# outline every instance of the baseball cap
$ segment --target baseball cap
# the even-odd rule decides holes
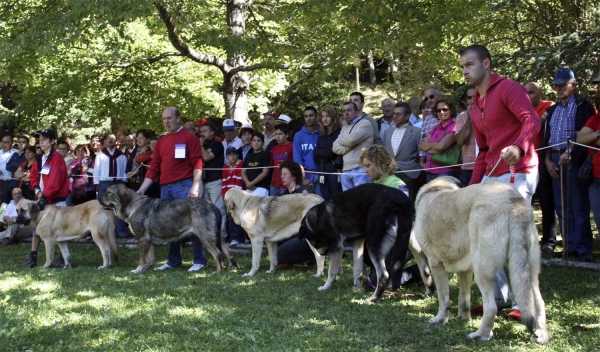
[[[599,73],[598,77],[597,77],[591,82],[594,83],[600,83],[600,75]]]
[[[225,119],[222,126],[224,131],[228,130],[232,130],[235,129],[235,123],[233,119]]]
[[[277,112],[273,111],[268,111],[270,112],[263,113],[263,116],[267,115],[271,115],[275,117],[276,118],[280,117],[279,116],[279,114]]]
[[[575,78],[573,71],[567,68],[561,68],[556,71],[556,72],[554,76],[554,79],[551,85],[560,84],[564,84],[568,82],[570,80]]]
[[[226,150],[226,154],[228,154],[233,152],[237,153],[237,149],[235,147],[231,146],[229,146]]]
[[[286,123],[286,124],[290,122],[291,120],[291,119],[288,115],[282,114],[281,114],[278,119],[278,121]]]
[[[55,135],[53,131],[48,129],[42,129],[44,130],[37,131],[34,135],[35,138],[39,138],[40,136],[46,138],[53,140],[56,139]]]
[[[246,130],[250,130],[251,133],[254,133],[255,131],[255,130],[251,124],[242,124],[240,131],[242,132],[242,131]]]

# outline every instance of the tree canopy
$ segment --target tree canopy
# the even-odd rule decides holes
[[[0,69],[1,123],[11,128],[31,130],[52,125],[65,133],[112,127],[161,129],[159,116],[164,106],[177,105],[185,116],[193,120],[207,116],[229,116],[241,121],[254,120],[264,111],[287,108],[297,110],[308,104],[319,106],[339,103],[353,88],[351,59],[371,54],[389,64],[392,84],[385,85],[391,96],[399,99],[421,94],[424,87],[435,83],[448,95],[464,83],[458,64],[458,49],[473,43],[486,44],[492,53],[497,71],[522,82],[535,80],[547,85],[556,69],[563,66],[573,68],[583,90],[599,72],[600,34],[600,3],[590,0],[468,0],[377,0],[324,1],[318,0],[186,0],[155,2],[144,0],[44,0],[6,0],[0,3]]]

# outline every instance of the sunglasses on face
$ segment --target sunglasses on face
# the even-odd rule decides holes
[[[434,96],[436,95],[433,94],[429,95],[430,96],[424,98],[424,101],[432,100],[436,97]]]
[[[440,109],[436,109],[436,111],[437,113],[446,112],[450,110],[451,109],[446,108],[442,108]]]
[[[556,84],[552,85],[552,88],[555,90],[560,90],[564,88],[569,84],[566,83],[564,84]]]

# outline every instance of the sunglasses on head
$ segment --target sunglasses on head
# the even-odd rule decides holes
[[[377,153],[378,150],[377,149],[375,146],[373,146],[369,148],[369,152],[373,153]]]
[[[446,108],[442,108],[440,109],[436,109],[436,111],[437,113],[446,112],[450,110],[451,109]]]
[[[424,101],[432,100],[436,97],[434,96],[436,95],[433,94],[429,95],[430,96],[424,98]]]

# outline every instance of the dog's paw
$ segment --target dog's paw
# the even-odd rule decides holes
[[[375,303],[379,302],[378,296],[377,298],[375,295],[372,296],[365,299],[365,302],[371,303],[371,302]]]
[[[100,266],[96,269],[101,270],[106,268],[109,266]]]
[[[272,269],[265,271],[265,273],[269,274],[273,274],[277,271],[274,269],[270,270]]]
[[[433,324],[446,324],[448,320],[448,318],[444,317],[440,317],[436,316],[432,318],[428,321],[428,323]]]
[[[243,277],[251,277],[255,275],[255,273],[251,272],[250,272],[243,274],[242,278]]]
[[[329,285],[325,285],[321,286],[317,289],[320,291],[325,291],[330,289],[332,287]]]
[[[137,268],[130,271],[130,273],[137,274],[141,273],[144,269],[143,267],[139,266]]]
[[[545,330],[544,330],[539,329],[534,332],[534,336],[531,340],[531,342],[535,342],[541,344],[548,344],[550,339],[548,332]]]
[[[316,273],[316,274],[312,276],[314,277],[319,277],[323,276],[323,273]]]
[[[468,335],[468,338],[472,340],[485,341],[490,340],[493,336],[493,332],[490,330],[488,334],[483,333],[479,333],[478,331],[472,333]]]

